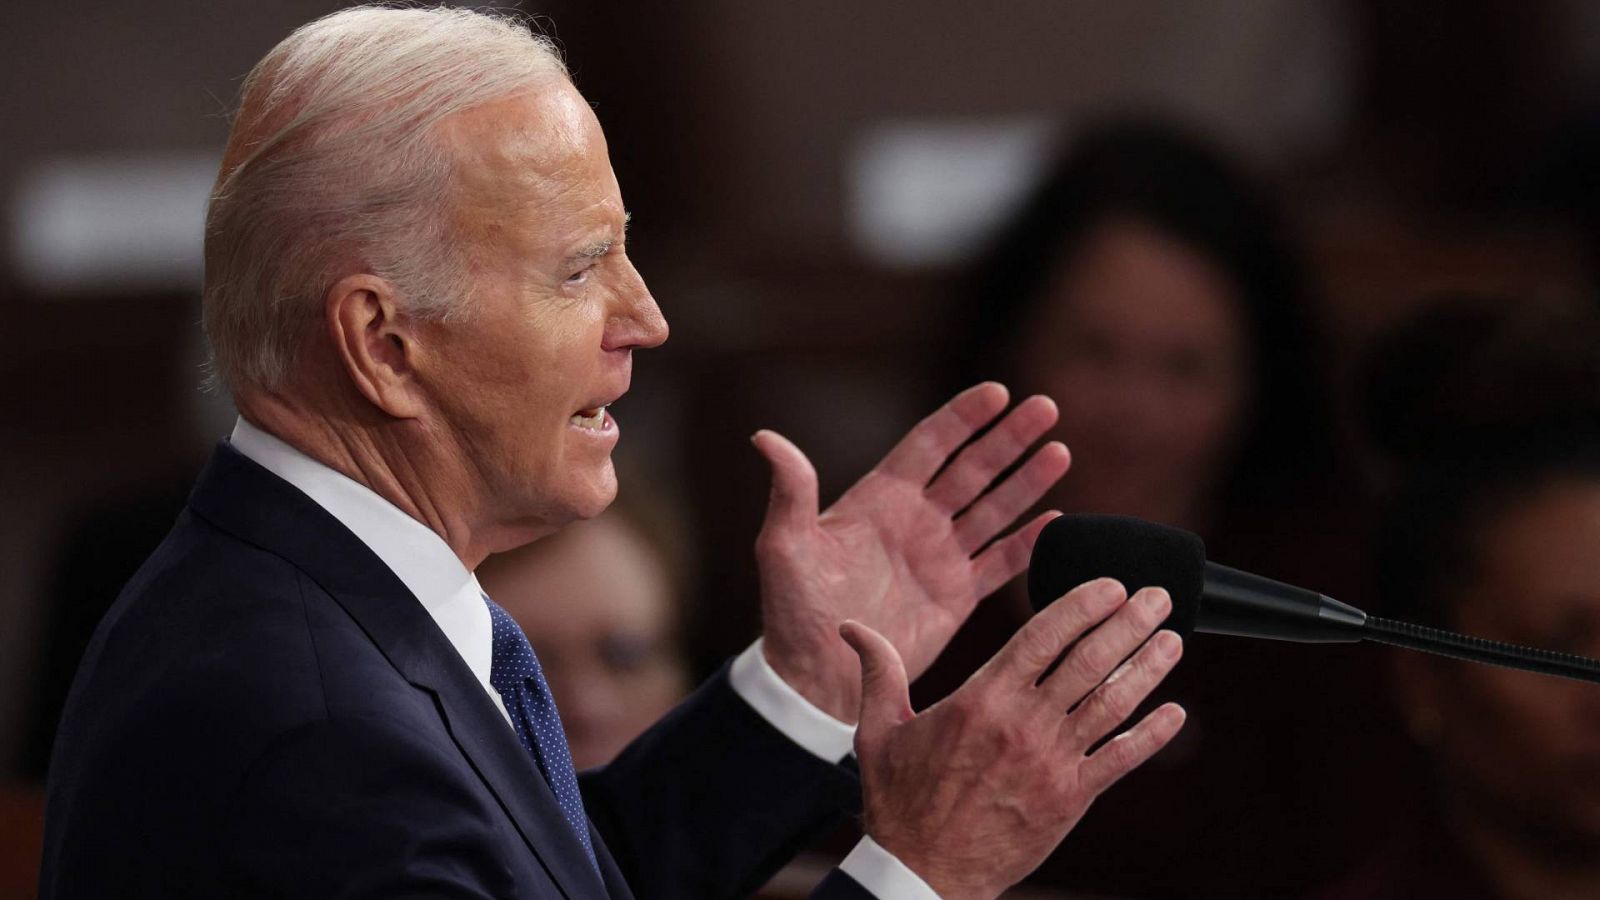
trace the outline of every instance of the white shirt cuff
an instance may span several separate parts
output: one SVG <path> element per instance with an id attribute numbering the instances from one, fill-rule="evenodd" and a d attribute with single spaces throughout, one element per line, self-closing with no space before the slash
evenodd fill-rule
<path id="1" fill-rule="evenodd" d="M 855 727 L 834 718 L 808 701 L 773 670 L 764 658 L 761 638 L 738 656 L 732 664 L 729 677 L 732 689 L 765 720 L 794 742 L 814 755 L 831 763 L 837 763 L 845 758 L 853 748 Z"/>
<path id="2" fill-rule="evenodd" d="M 897 858 L 879 845 L 869 836 L 864 836 L 839 865 L 839 869 L 880 900 L 940 900 L 939 895 L 920 877 Z"/>

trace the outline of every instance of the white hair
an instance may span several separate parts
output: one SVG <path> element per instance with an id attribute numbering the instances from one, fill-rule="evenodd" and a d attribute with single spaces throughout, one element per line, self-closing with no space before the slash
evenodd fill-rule
<path id="1" fill-rule="evenodd" d="M 566 79 L 566 69 L 551 41 L 512 16 L 457 9 L 363 6 L 337 12 L 301 27 L 272 49 L 247 76 L 206 221 L 203 320 L 211 351 L 213 375 L 236 392 L 245 385 L 271 390 L 283 384 L 309 327 L 320 320 L 324 294 L 339 278 L 367 271 L 392 283 L 406 312 L 435 320 L 458 312 L 469 299 L 468 259 L 452 232 L 453 162 L 435 125 L 451 114 L 511 95 L 552 74 Z"/>

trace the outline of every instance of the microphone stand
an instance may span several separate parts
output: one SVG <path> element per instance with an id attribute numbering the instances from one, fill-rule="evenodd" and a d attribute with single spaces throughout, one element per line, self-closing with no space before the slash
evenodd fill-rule
<path id="1" fill-rule="evenodd" d="M 1483 663 L 1596 683 L 1600 683 L 1600 661 L 1576 655 L 1520 646 L 1367 615 L 1361 635 L 1362 639 L 1478 663 Z"/>

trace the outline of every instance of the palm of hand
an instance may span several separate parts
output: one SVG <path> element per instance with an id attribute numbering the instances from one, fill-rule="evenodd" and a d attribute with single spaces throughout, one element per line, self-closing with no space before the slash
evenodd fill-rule
<path id="1" fill-rule="evenodd" d="M 756 548 L 762 583 L 765 655 L 784 680 L 834 717 L 853 722 L 859 695 L 859 669 L 855 654 L 837 635 L 839 624 L 850 618 L 870 625 L 895 644 L 913 678 L 929 666 L 978 602 L 1023 569 L 1035 538 L 1051 515 L 1041 516 L 1004 538 L 993 540 L 1064 473 L 1069 462 L 1063 445 L 1048 444 L 992 490 L 984 490 L 1055 422 L 1054 405 L 1042 397 L 1028 400 L 944 467 L 946 460 L 1006 406 L 1005 391 L 988 383 L 969 390 L 923 421 L 878 465 L 821 515 L 816 514 L 816 476 L 804 454 L 771 431 L 758 434 L 755 441 L 774 467 L 773 498 Z"/>
<path id="2" fill-rule="evenodd" d="M 763 578 L 769 616 L 782 618 L 791 613 L 815 620 L 812 626 L 830 633 L 848 617 L 870 624 L 898 647 L 909 648 L 906 662 L 911 671 L 922 672 L 980 599 L 970 560 L 957 544 L 950 519 L 930 507 L 919 485 L 874 473 L 866 476 L 816 521 L 816 525 L 781 556 L 769 557 L 770 577 Z M 828 641 L 841 660 L 852 661 L 856 655 L 840 641 Z"/>

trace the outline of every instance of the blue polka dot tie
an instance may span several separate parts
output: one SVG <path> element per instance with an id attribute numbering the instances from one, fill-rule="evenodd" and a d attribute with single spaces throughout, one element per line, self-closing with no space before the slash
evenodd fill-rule
<path id="1" fill-rule="evenodd" d="M 532 648 L 521 629 L 505 610 L 484 594 L 492 622 L 491 686 L 500 694 L 521 744 L 532 755 L 553 791 L 564 814 L 598 873 L 598 867 L 569 749 L 554 700 Z"/>

